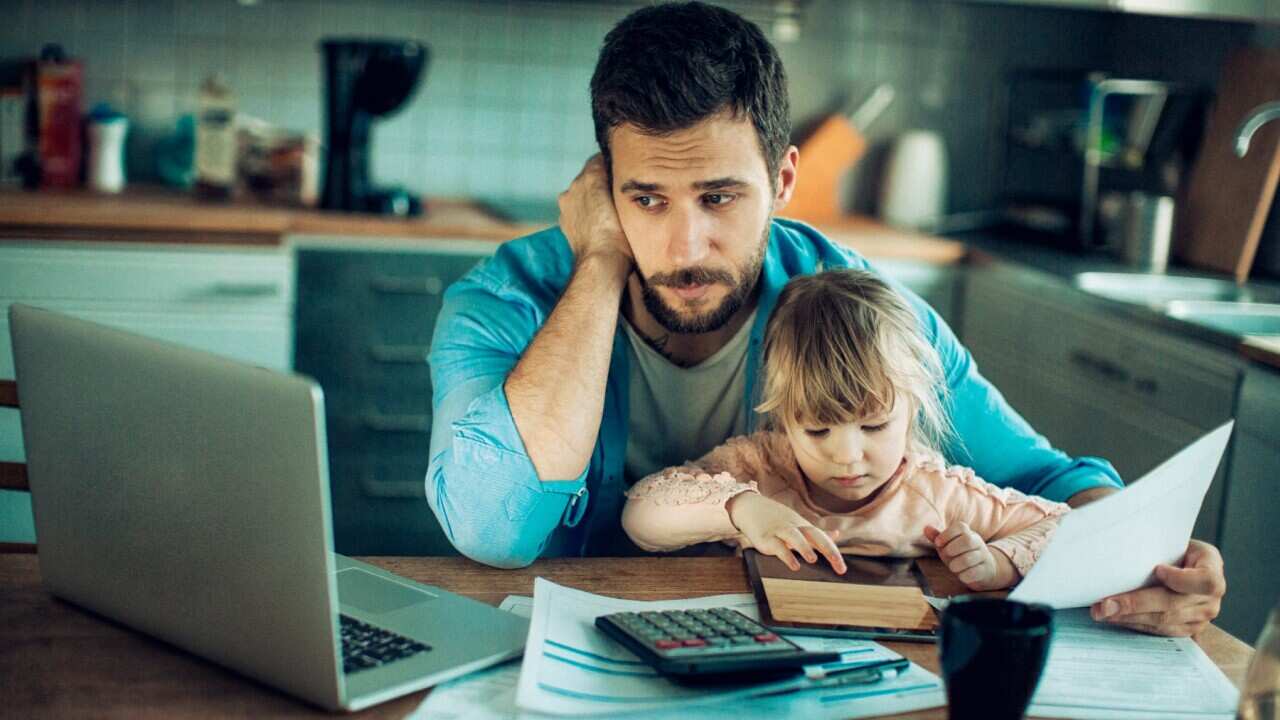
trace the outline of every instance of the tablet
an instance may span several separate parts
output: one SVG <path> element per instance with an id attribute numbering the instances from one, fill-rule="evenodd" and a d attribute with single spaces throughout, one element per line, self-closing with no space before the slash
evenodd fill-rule
<path id="1" fill-rule="evenodd" d="M 762 624 L 780 633 L 931 642 L 937 641 L 938 615 L 926 600 L 927 582 L 914 560 L 843 555 L 849 570 L 843 575 L 837 575 L 823 559 L 812 565 L 801 563 L 800 571 L 792 571 L 778 558 L 749 549 L 743 551 L 746 568 L 757 603 Z"/>

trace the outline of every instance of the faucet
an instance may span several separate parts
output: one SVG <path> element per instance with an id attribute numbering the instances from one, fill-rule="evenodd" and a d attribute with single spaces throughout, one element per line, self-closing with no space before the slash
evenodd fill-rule
<path id="1" fill-rule="evenodd" d="M 1246 117 L 1237 130 L 1235 137 L 1235 151 L 1237 156 L 1243 158 L 1247 152 L 1254 133 L 1264 124 L 1269 121 L 1280 117 L 1280 101 L 1274 101 L 1260 105 L 1252 110 Z"/>

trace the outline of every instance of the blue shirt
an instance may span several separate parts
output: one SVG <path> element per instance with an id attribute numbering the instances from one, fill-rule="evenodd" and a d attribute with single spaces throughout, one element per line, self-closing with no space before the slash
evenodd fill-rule
<path id="1" fill-rule="evenodd" d="M 505 380 L 556 305 L 570 278 L 574 257 L 563 233 L 555 227 L 509 242 L 447 290 L 429 354 L 433 392 L 433 428 L 425 494 L 447 536 L 463 555 L 496 567 L 522 567 L 543 556 L 588 555 L 594 539 L 617 533 L 625 487 L 623 468 L 627 443 L 629 363 L 624 329 L 615 332 L 600 430 L 589 465 L 579 477 L 540 481 L 514 423 L 504 390 Z M 1081 490 L 1101 486 L 1122 486 L 1118 474 L 1106 460 L 1088 457 L 1072 458 L 1055 449 L 1007 404 L 999 392 L 981 376 L 972 358 L 945 323 L 921 298 L 887 276 L 885 281 L 902 293 L 920 320 L 922 332 L 938 351 L 950 391 L 948 410 L 960 441 L 943 450 L 950 462 L 970 466 L 987 481 L 1062 502 Z M 782 288 L 791 277 L 826 268 L 851 267 L 876 271 L 863 256 L 835 244 L 802 222 L 774 219 L 760 279 L 759 310 L 751 330 L 744 401 L 749 409 L 756 405 L 764 326 Z M 752 411 L 748 428 L 753 431 L 762 418 Z"/>

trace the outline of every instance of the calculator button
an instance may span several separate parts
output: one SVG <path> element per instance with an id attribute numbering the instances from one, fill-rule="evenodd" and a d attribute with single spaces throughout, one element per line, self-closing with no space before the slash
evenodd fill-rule
<path id="1" fill-rule="evenodd" d="M 709 646 L 720 647 L 732 645 L 728 637 L 717 636 L 706 638 L 706 641 Z"/>
<path id="2" fill-rule="evenodd" d="M 687 639 L 683 640 L 683 645 L 687 647 L 703 647 L 707 645 L 707 643 L 705 640 L 698 638 L 691 639 Z"/>
<path id="3" fill-rule="evenodd" d="M 753 637 L 746 635 L 735 635 L 730 637 L 730 641 L 734 644 L 737 645 L 754 643 L 755 641 Z"/>
<path id="4" fill-rule="evenodd" d="M 679 647 L 683 644 L 681 641 L 669 639 L 662 639 L 654 641 L 654 646 L 660 649 L 669 649 Z"/>
<path id="5" fill-rule="evenodd" d="M 762 633 L 753 637 L 757 642 L 764 643 L 769 643 L 776 642 L 780 640 L 779 636 L 773 633 Z"/>

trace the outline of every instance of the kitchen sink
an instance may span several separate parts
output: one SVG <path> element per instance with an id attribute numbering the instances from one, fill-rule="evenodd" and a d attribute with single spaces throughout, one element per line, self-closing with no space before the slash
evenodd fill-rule
<path id="1" fill-rule="evenodd" d="M 1169 316 L 1237 335 L 1257 335 L 1280 336 L 1280 304 L 1273 303 L 1223 302 L 1211 301 L 1171 301 L 1164 310 Z"/>
<path id="2" fill-rule="evenodd" d="M 1082 272 L 1073 277 L 1075 285 L 1083 291 L 1115 300 L 1163 309 L 1171 303 L 1179 301 L 1209 301 L 1227 304 L 1241 302 L 1280 302 L 1280 291 L 1266 291 L 1240 286 L 1229 280 L 1216 278 L 1140 273 L 1108 272 Z"/>

